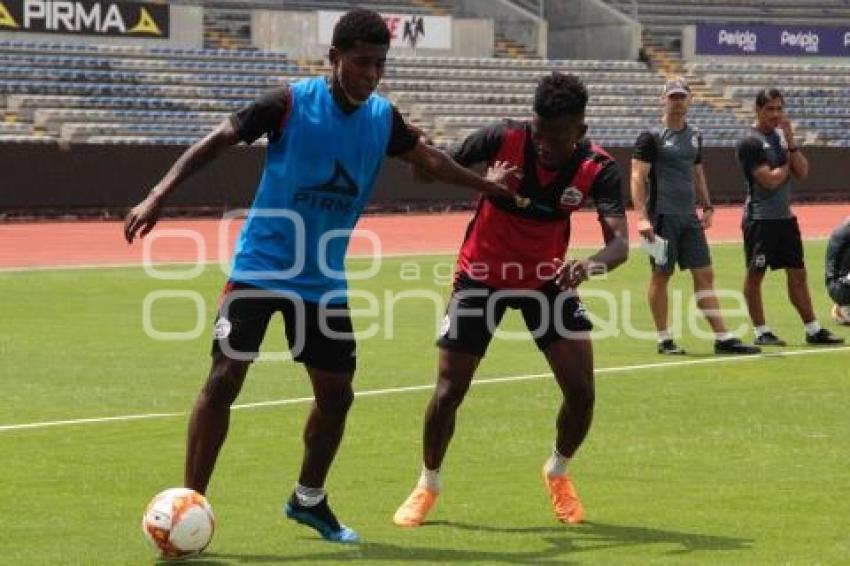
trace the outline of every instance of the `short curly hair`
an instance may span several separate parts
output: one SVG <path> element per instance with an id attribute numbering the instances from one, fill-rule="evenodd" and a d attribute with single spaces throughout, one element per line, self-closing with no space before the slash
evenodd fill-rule
<path id="1" fill-rule="evenodd" d="M 534 99 L 534 111 L 542 119 L 552 119 L 564 116 L 575 116 L 584 113 L 588 100 L 587 90 L 581 79 L 574 75 L 557 72 L 552 73 L 540 79 L 537 86 Z"/>
<path id="2" fill-rule="evenodd" d="M 777 98 L 784 105 L 785 101 L 782 92 L 776 88 L 764 88 L 759 90 L 755 99 L 755 103 L 758 108 L 762 108 L 769 102 Z"/>
<path id="3" fill-rule="evenodd" d="M 375 45 L 389 45 L 391 39 L 390 32 L 383 18 L 375 11 L 359 8 L 347 12 L 339 19 L 334 28 L 332 38 L 332 45 L 342 52 L 354 47 L 357 41 Z"/>

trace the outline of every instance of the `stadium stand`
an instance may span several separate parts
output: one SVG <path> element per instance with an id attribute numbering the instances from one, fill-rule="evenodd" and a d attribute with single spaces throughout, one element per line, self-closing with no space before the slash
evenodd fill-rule
<path id="1" fill-rule="evenodd" d="M 73 143 L 141 143 L 188 144 L 199 138 L 209 127 L 269 87 L 322 72 L 321 65 L 293 63 L 285 54 L 238 50 L 172 49 L 86 45 L 81 46 L 0 41 L 0 107 L 5 109 L 6 122 L 14 122 L 14 129 L 2 134 Z M 430 131 L 441 145 L 451 143 L 475 128 L 499 118 L 526 118 L 536 78 L 554 69 L 573 72 L 583 77 L 591 91 L 590 135 L 607 145 L 631 145 L 639 131 L 657 117 L 657 94 L 661 78 L 640 62 L 608 61 L 499 60 L 440 57 L 398 57 L 391 60 L 381 89 L 414 121 Z M 741 128 L 733 114 L 699 103 L 694 111 L 701 127 L 710 131 L 709 143 L 725 145 Z"/>
<path id="2" fill-rule="evenodd" d="M 133 46 L 42 44 L 19 41 L 2 41 L 0 47 L 0 107 L 5 107 L 4 136 L 11 121 L 17 141 L 35 139 L 74 142 L 121 143 L 124 137 L 151 143 L 186 144 L 198 139 L 213 124 L 263 91 L 285 80 L 294 80 L 314 73 L 312 68 L 294 64 L 283 54 L 238 50 L 145 48 Z"/>
<path id="3" fill-rule="evenodd" d="M 740 102 L 743 108 L 751 108 L 755 94 L 766 85 L 773 84 L 781 75 L 781 87 L 786 96 L 787 111 L 798 130 L 806 133 L 808 143 L 818 145 L 850 147 L 850 65 L 841 64 L 781 63 L 711 63 L 694 62 L 686 64 L 690 72 L 701 74 L 707 83 L 717 88 L 722 88 L 727 96 Z"/>
<path id="4" fill-rule="evenodd" d="M 250 49 L 250 9 L 281 7 L 276 0 L 180 0 L 176 3 L 204 5 L 206 23 L 221 22 L 218 47 L 199 49 L 0 41 L 0 103 L 5 119 L 0 125 L 1 139 L 69 143 L 129 143 L 188 144 L 199 138 L 214 123 L 272 86 L 325 72 L 322 62 L 293 61 L 284 54 Z M 608 146 L 630 146 L 641 129 L 656 121 L 658 114 L 658 89 L 664 76 L 681 71 L 696 85 L 692 121 L 704 131 L 706 146 L 731 146 L 746 125 L 753 90 L 781 73 L 788 88 L 791 113 L 809 143 L 846 146 L 850 139 L 844 132 L 850 120 L 850 80 L 843 65 L 691 64 L 677 68 L 627 61 L 616 61 L 426 57 L 396 57 L 391 60 L 380 91 L 397 103 L 410 120 L 429 131 L 440 145 L 449 144 L 496 118 L 526 118 L 536 78 L 552 70 L 575 72 L 585 80 L 591 94 L 589 114 L 590 136 Z M 634 3 L 650 35 L 698 21 L 787 20 L 806 12 L 805 21 L 816 22 L 850 13 L 850 4 L 844 0 L 825 1 L 814 11 L 810 2 L 734 2 L 730 0 L 606 1 L 629 14 Z M 456 4 L 447 0 L 385 0 L 356 4 L 388 11 L 407 12 L 458 13 Z M 353 3 L 341 0 L 294 0 L 286 3 L 286 9 L 348 9 Z"/>
<path id="5" fill-rule="evenodd" d="M 801 144 L 817 145 L 818 163 L 830 163 L 833 171 L 843 166 L 842 148 L 850 147 L 850 72 L 850 65 L 789 58 L 786 64 L 729 59 L 725 62 L 684 62 L 679 54 L 645 36 L 640 61 L 525 58 L 513 51 L 510 59 L 433 56 L 391 55 L 378 93 L 391 99 L 411 122 L 421 126 L 442 148 L 457 142 L 476 129 L 503 118 L 523 119 L 529 116 L 537 78 L 554 70 L 581 75 L 591 95 L 588 110 L 589 137 L 609 149 L 624 168 L 640 130 L 658 124 L 660 85 L 671 75 L 685 75 L 695 93 L 689 120 L 702 131 L 710 175 L 715 178 L 737 178 L 738 167 L 730 150 L 752 120 L 752 100 L 757 89 L 780 81 L 794 126 L 803 134 Z M 220 29 L 223 38 L 203 48 L 163 47 L 161 43 L 123 45 L 34 40 L 25 35 L 7 34 L 0 38 L 0 141 L 9 162 L 22 152 L 51 156 L 59 169 L 77 167 L 77 161 L 96 163 L 100 155 L 137 155 L 134 145 L 146 147 L 147 171 L 158 171 L 233 111 L 281 83 L 328 72 L 326 61 L 296 59 L 281 52 L 258 51 L 243 40 L 251 36 L 249 19 L 230 18 L 231 27 Z M 281 7 L 276 0 L 181 0 L 224 12 Z M 451 2 L 424 0 L 390 0 L 368 4 L 386 10 L 423 12 L 424 4 L 451 9 Z M 328 0 L 286 2 L 286 9 L 348 8 L 357 3 Z M 59 210 L 68 204 L 49 193 L 27 192 L 41 208 Z M 825 172 L 817 198 L 831 198 L 844 193 L 832 181 L 841 176 Z M 82 208 L 113 201 L 82 186 L 77 187 Z M 252 163 L 262 155 L 253 151 L 232 151 L 232 159 Z M 716 195 L 720 202 L 741 196 L 731 184 L 728 192 Z M 432 196 L 415 194 L 408 202 L 431 202 Z M 671 0 L 685 15 L 688 1 Z M 198 44 L 198 14 L 195 10 L 194 44 Z M 704 3 L 725 6 L 730 2 L 708 0 Z M 13 206 L 27 208 L 22 196 Z M 791 3 L 780 0 L 776 6 L 789 8 Z M 231 195 L 231 182 L 221 193 Z M 254 187 L 240 187 L 247 195 Z"/>
<path id="6" fill-rule="evenodd" d="M 697 62 L 683 63 L 678 52 L 682 26 L 701 23 L 747 23 L 760 24 L 827 25 L 850 20 L 850 2 L 843 0 L 812 1 L 806 0 L 737 1 L 730 0 L 604 0 L 610 5 L 639 20 L 644 28 L 644 50 L 654 67 L 664 74 L 683 74 L 704 98 L 715 97 L 729 102 L 728 109 L 744 123 L 751 118 L 753 98 L 757 91 L 767 85 L 780 86 L 789 95 L 786 102 L 789 116 L 807 144 L 844 147 L 850 146 L 850 105 L 845 97 L 850 95 L 850 65 L 829 63 Z"/>

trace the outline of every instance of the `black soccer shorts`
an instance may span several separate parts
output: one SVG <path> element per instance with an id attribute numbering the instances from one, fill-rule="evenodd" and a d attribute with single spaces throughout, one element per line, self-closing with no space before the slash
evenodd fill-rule
<path id="1" fill-rule="evenodd" d="M 667 260 L 665 264 L 657 264 L 652 257 L 650 261 L 653 271 L 669 274 L 673 272 L 677 263 L 681 270 L 698 269 L 709 267 L 712 263 L 710 253 L 704 230 L 696 214 L 654 214 L 651 219 L 651 223 L 656 234 L 667 240 Z"/>
<path id="2" fill-rule="evenodd" d="M 798 223 L 796 217 L 784 219 L 771 219 L 755 220 L 745 219 L 742 225 L 746 262 L 748 270 L 763 271 L 768 268 L 775 269 L 787 268 L 792 269 L 801 269 L 805 268 L 803 245 Z"/>
<path id="3" fill-rule="evenodd" d="M 460 272 L 456 277 L 453 291 L 437 343 L 438 347 L 483 357 L 499 324 L 508 308 L 519 309 L 527 327 L 540 350 L 545 351 L 556 339 L 585 338 L 592 327 L 583 304 L 574 293 L 562 290 L 551 281 L 536 290 L 498 290 L 487 286 Z"/>
<path id="4" fill-rule="evenodd" d="M 221 297 L 219 309 L 215 324 L 212 352 L 220 352 L 232 359 L 252 361 L 257 357 L 271 317 L 276 312 L 282 313 L 289 350 L 294 360 L 317 369 L 342 372 L 354 371 L 356 364 L 356 347 L 348 304 L 320 304 L 303 301 L 299 297 L 231 281 L 227 283 Z"/>

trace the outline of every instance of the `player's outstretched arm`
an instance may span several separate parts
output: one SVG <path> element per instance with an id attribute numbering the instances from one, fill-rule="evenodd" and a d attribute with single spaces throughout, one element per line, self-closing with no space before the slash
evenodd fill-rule
<path id="1" fill-rule="evenodd" d="M 125 239 L 131 244 L 137 233 L 141 238 L 152 230 L 158 220 L 162 206 L 167 196 L 182 182 L 212 160 L 227 148 L 238 143 L 239 139 L 230 119 L 225 119 L 210 133 L 187 149 L 177 160 L 162 179 L 151 190 L 145 199 L 131 210 L 125 219 L 124 230 Z"/>
<path id="2" fill-rule="evenodd" d="M 463 187 L 495 196 L 514 198 L 514 194 L 502 184 L 489 180 L 458 164 L 446 153 L 434 147 L 423 143 L 420 141 L 409 151 L 398 156 L 399 158 L 412 165 L 427 175 L 437 180 Z"/>

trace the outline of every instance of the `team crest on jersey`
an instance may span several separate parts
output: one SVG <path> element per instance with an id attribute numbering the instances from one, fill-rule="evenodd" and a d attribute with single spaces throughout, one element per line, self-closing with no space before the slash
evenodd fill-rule
<path id="1" fill-rule="evenodd" d="M 584 195 L 577 187 L 571 186 L 565 189 L 562 194 L 560 200 L 561 206 L 579 206 L 584 198 Z"/>
<path id="2" fill-rule="evenodd" d="M 515 203 L 517 207 L 522 209 L 527 208 L 531 205 L 531 199 L 527 197 L 523 197 L 519 195 L 515 195 L 514 200 L 515 198 Z"/>

